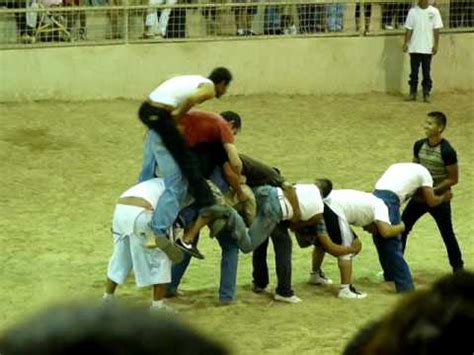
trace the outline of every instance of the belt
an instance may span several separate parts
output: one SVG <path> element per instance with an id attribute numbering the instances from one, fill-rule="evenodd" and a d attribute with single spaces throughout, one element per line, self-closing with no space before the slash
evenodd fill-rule
<path id="1" fill-rule="evenodd" d="M 140 207 L 144 208 L 144 209 L 152 211 L 153 210 L 153 206 L 147 201 L 143 198 L 130 196 L 131 197 L 123 197 L 118 199 L 117 204 L 124 205 Z"/>
<path id="2" fill-rule="evenodd" d="M 147 100 L 146 98 L 146 103 L 153 107 L 160 109 L 162 109 L 170 113 L 175 109 L 173 106 L 157 102 L 155 102 L 148 98 Z"/>

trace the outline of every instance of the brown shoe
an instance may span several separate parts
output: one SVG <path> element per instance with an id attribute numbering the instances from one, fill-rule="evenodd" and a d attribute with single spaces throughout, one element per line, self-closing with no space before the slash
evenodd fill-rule
<path id="1" fill-rule="evenodd" d="M 145 245 L 146 247 L 151 249 L 158 248 L 162 250 L 170 259 L 174 263 L 180 263 L 183 259 L 183 252 L 178 248 L 165 236 L 160 236 L 156 237 L 152 232 L 150 235 L 147 235 Z"/>

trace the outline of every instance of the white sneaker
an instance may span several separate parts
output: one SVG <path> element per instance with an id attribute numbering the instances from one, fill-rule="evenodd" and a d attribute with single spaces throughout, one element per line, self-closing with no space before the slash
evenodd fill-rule
<path id="1" fill-rule="evenodd" d="M 380 282 L 384 282 L 385 280 L 384 275 L 384 271 L 381 271 L 377 273 L 376 276 L 376 280 Z"/>
<path id="2" fill-rule="evenodd" d="M 173 313 L 177 313 L 177 311 L 173 308 L 164 303 L 160 306 L 150 306 L 150 312 L 155 313 L 160 313 L 164 312 Z"/>
<path id="3" fill-rule="evenodd" d="M 362 299 L 367 297 L 367 294 L 365 293 L 360 292 L 357 290 L 351 285 L 350 284 L 349 288 L 343 288 L 339 291 L 338 298 L 351 299 Z"/>
<path id="4" fill-rule="evenodd" d="M 295 295 L 291 296 L 282 296 L 278 294 L 275 294 L 274 296 L 274 300 L 276 301 L 290 303 L 290 304 L 294 304 L 302 302 L 302 299 Z"/>
<path id="5" fill-rule="evenodd" d="M 325 274 L 320 270 L 320 271 L 315 272 L 311 272 L 310 277 L 308 282 L 311 284 L 316 285 L 321 285 L 321 286 L 333 284 L 333 282 L 331 279 L 327 278 Z"/>
<path id="6" fill-rule="evenodd" d="M 388 25 L 384 25 L 383 28 L 386 30 L 394 30 L 394 26 L 390 25 L 386 24 Z"/>

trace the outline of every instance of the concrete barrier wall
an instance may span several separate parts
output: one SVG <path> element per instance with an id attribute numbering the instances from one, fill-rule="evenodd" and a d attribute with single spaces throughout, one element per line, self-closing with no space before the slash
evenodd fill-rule
<path id="1" fill-rule="evenodd" d="M 235 80 L 229 93 L 235 95 L 271 93 L 284 94 L 350 94 L 374 91 L 385 92 L 406 92 L 409 67 L 409 57 L 401 51 L 402 36 L 382 36 L 381 37 L 285 38 L 174 43 L 164 43 L 6 50 L 0 51 L 0 101 L 13 101 L 46 99 L 79 100 L 125 98 L 142 98 L 161 81 L 173 75 L 188 73 L 201 73 L 205 75 L 215 66 L 228 66 L 234 74 Z M 434 88 L 437 92 L 474 89 L 474 33 L 442 34 L 440 41 L 440 53 L 434 57 L 432 65 Z"/>

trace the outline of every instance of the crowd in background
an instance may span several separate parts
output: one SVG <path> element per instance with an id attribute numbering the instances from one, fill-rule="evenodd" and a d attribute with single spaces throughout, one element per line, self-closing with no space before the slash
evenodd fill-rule
<path id="1" fill-rule="evenodd" d="M 170 5 L 170 8 L 131 9 L 128 17 L 137 16 L 142 18 L 143 32 L 138 39 L 183 38 L 187 37 L 186 20 L 188 9 L 174 5 L 192 4 L 193 0 L 131 0 L 126 2 L 122 0 L 0 0 L 0 8 L 15 9 L 31 9 L 27 12 L 21 11 L 14 13 L 18 42 L 32 43 L 37 40 L 48 41 L 84 41 L 88 39 L 88 30 L 86 10 L 70 11 L 70 7 L 89 7 L 153 5 L 151 6 Z M 232 0 L 235 6 L 223 7 L 225 0 L 210 0 L 200 4 L 212 4 L 217 6 L 200 8 L 200 12 L 206 25 L 206 36 L 222 35 L 220 28 L 223 22 L 232 23 L 233 30 L 229 30 L 225 35 L 245 36 L 266 35 L 290 35 L 348 31 L 344 27 L 345 8 L 347 4 L 333 2 L 325 4 L 321 3 L 304 3 L 300 1 L 293 4 L 271 5 L 259 5 L 259 0 Z M 408 12 L 412 4 L 406 2 L 381 3 L 381 29 L 371 23 L 373 5 L 369 3 L 355 5 L 355 30 L 365 33 L 371 31 L 402 29 Z M 474 27 L 474 7 L 471 1 L 461 0 L 450 0 L 449 5 L 449 28 Z M 110 9 L 107 13 L 107 28 L 102 30 L 105 34 L 104 39 L 119 40 L 125 37 L 123 22 L 124 11 L 119 9 Z M 46 9 L 62 8 L 66 11 L 54 11 L 50 13 L 34 10 L 39 8 Z M 259 6 L 262 8 L 263 17 L 256 19 Z M 264 23 L 259 26 L 255 23 L 259 21 Z M 361 13 L 363 13 L 363 24 L 361 24 Z M 256 31 L 257 26 L 261 30 Z"/>

